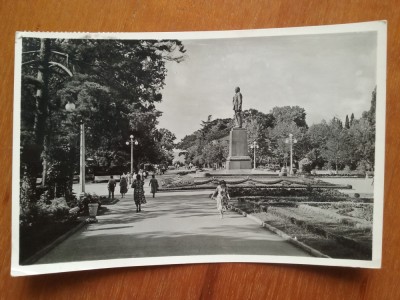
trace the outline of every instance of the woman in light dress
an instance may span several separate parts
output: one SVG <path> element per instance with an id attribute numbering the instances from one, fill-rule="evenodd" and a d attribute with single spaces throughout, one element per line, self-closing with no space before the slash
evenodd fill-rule
<path id="1" fill-rule="evenodd" d="M 214 192 L 211 199 L 215 199 L 217 202 L 217 209 L 220 213 L 220 217 L 222 220 L 224 211 L 225 210 L 227 209 L 228 201 L 230 198 L 229 194 L 228 189 L 224 180 L 221 180 L 219 184 Z"/>
<path id="2" fill-rule="evenodd" d="M 133 194 L 134 196 L 134 200 L 136 207 L 136 212 L 141 212 L 141 204 L 145 204 L 146 202 L 145 196 L 144 194 L 144 190 L 143 185 L 144 187 L 144 181 L 142 180 L 140 175 L 139 174 L 135 177 L 137 178 L 133 181 L 131 186 L 134 190 Z"/>

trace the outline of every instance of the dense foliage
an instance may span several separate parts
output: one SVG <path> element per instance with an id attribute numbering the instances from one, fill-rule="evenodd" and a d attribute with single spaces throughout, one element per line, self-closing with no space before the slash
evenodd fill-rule
<path id="1" fill-rule="evenodd" d="M 252 109 L 243 111 L 243 126 L 248 131 L 249 153 L 252 153 L 249 145 L 255 141 L 259 147 L 256 152 L 257 165 L 282 166 L 289 164 L 290 148 L 288 141 L 289 134 L 293 134 L 293 157 L 295 166 L 304 165 L 304 172 L 309 172 L 313 169 L 317 169 L 352 170 L 366 171 L 374 169 L 375 137 L 375 122 L 376 88 L 372 93 L 370 110 L 362 113 L 361 119 L 355 119 L 354 114 L 344 116 L 345 122 L 344 127 L 341 120 L 335 117 L 328 121 L 323 120 L 319 123 L 308 126 L 306 122 L 306 111 L 298 106 L 274 107 L 268 114 Z M 202 127 L 191 135 L 187 135 L 178 145 L 179 149 L 187 150 L 186 158 L 187 162 L 200 166 L 216 164 L 220 164 L 225 161 L 228 155 L 228 148 L 229 132 L 233 124 L 231 119 L 213 119 L 210 115 L 208 120 L 203 122 Z"/>
<path id="2" fill-rule="evenodd" d="M 130 146 L 125 145 L 131 134 L 138 143 L 134 147 L 134 166 L 138 167 L 143 162 L 159 163 L 171 159 L 170 153 L 175 137 L 172 133 L 165 129 L 157 129 L 158 119 L 162 113 L 155 108 L 155 103 L 162 101 L 162 90 L 167 72 L 165 61 L 181 62 L 184 58 L 185 50 L 181 42 L 176 40 L 120 40 L 46 39 L 24 38 L 23 43 L 23 53 L 21 103 L 21 164 L 22 198 L 27 197 L 36 202 L 43 190 L 35 188 L 38 176 L 43 178 L 42 184 L 48 191 L 50 197 L 64 196 L 70 197 L 73 175 L 79 169 L 79 126 L 82 121 L 85 125 L 86 146 L 88 165 L 110 168 L 117 165 L 129 167 L 130 161 Z M 67 108 L 76 108 L 69 112 Z"/>

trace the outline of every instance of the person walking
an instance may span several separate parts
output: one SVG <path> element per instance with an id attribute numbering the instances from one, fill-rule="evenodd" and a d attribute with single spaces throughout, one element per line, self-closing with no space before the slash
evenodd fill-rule
<path id="1" fill-rule="evenodd" d="M 159 186 L 158 183 L 157 179 L 155 179 L 155 175 L 153 174 L 151 179 L 150 180 L 149 185 L 151 188 L 151 193 L 153 194 L 153 198 L 155 197 L 155 193 L 157 192 Z"/>
<path id="2" fill-rule="evenodd" d="M 145 196 L 144 194 L 144 190 L 143 185 L 144 187 L 144 181 L 142 180 L 140 175 L 138 174 L 136 177 L 136 178 L 132 183 L 131 187 L 134 188 L 133 196 L 136 207 L 136 212 L 140 212 L 141 210 L 141 204 L 145 204 L 146 202 Z"/>
<path id="3" fill-rule="evenodd" d="M 120 189 L 121 197 L 124 198 L 124 195 L 127 193 L 128 189 L 128 181 L 127 177 L 125 173 L 123 173 L 120 180 Z"/>
<path id="4" fill-rule="evenodd" d="M 227 209 L 228 201 L 230 198 L 228 189 L 224 180 L 221 180 L 219 184 L 214 192 L 211 198 L 217 201 L 217 210 L 219 211 L 221 220 L 223 217 L 223 211 Z"/>
<path id="5" fill-rule="evenodd" d="M 129 180 L 129 185 L 131 185 L 133 177 L 133 173 L 129 172 L 128 176 Z"/>
<path id="6" fill-rule="evenodd" d="M 161 169 L 162 175 L 164 175 L 166 171 L 166 166 L 164 165 L 163 164 Z"/>
<path id="7" fill-rule="evenodd" d="M 113 201 L 114 199 L 114 192 L 116 184 L 116 182 L 113 178 L 113 175 L 111 175 L 109 180 L 108 183 L 109 199 L 112 198 Z"/>

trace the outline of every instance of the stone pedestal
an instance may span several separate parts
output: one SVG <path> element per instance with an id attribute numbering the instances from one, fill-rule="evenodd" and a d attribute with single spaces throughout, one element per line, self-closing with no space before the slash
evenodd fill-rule
<path id="1" fill-rule="evenodd" d="M 229 155 L 226 162 L 226 169 L 228 170 L 247 169 L 251 169 L 251 159 L 248 154 L 247 130 L 243 128 L 232 128 L 230 133 L 229 148 Z"/>

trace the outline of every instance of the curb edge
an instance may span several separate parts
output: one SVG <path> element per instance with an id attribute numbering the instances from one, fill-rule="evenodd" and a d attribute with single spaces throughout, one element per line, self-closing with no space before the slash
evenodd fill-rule
<path id="1" fill-rule="evenodd" d="M 311 255 L 315 257 L 328 258 L 332 258 L 327 255 L 326 255 L 319 251 L 293 238 L 284 232 L 263 221 L 257 217 L 252 215 L 248 214 L 240 209 L 235 207 L 234 208 L 231 204 L 231 209 L 244 216 L 254 221 L 264 228 L 268 230 L 273 232 L 294 245 L 300 248 Z"/>

